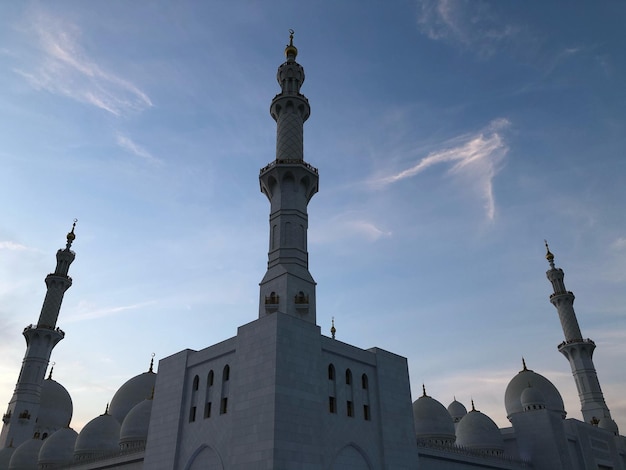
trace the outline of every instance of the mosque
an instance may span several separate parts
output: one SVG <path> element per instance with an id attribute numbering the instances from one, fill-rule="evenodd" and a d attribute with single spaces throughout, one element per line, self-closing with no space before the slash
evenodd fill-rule
<path id="1" fill-rule="evenodd" d="M 70 469 L 227 470 L 404 470 L 526 469 L 547 470 L 626 470 L 626 437 L 622 436 L 606 405 L 592 359 L 596 343 L 582 336 L 573 307 L 574 294 L 566 290 L 563 271 L 555 266 L 553 254 L 547 249 L 548 277 L 554 291 L 549 300 L 556 307 L 566 339 L 557 348 L 569 361 L 580 398 L 584 421 L 567 418 L 561 394 L 547 378 L 525 367 L 512 378 L 503 397 L 510 426 L 501 429 L 487 416 L 454 400 L 447 408 L 425 392 L 412 403 L 406 358 L 378 348 L 364 350 L 336 340 L 333 326 L 330 337 L 323 335 L 316 323 L 316 284 L 308 268 L 307 235 L 308 223 L 307 204 L 318 190 L 319 171 L 303 159 L 303 125 L 310 113 L 309 101 L 300 91 L 305 78 L 292 35 L 276 77 L 282 90 L 271 101 L 270 114 L 277 124 L 276 159 L 260 170 L 260 189 L 270 201 L 268 267 L 260 285 L 258 318 L 238 328 L 237 335 L 198 351 L 187 349 L 160 360 L 157 374 L 152 368 L 130 379 L 115 393 L 105 413 L 92 419 L 78 434 L 70 426 L 73 402 L 67 390 L 46 372 L 54 346 L 66 336 L 57 323 L 64 294 L 73 282 L 68 273 L 74 257 L 75 226 L 67 236 L 67 245 L 56 253 L 56 270 L 45 278 L 47 290 L 38 322 L 23 329 L 27 348 L 13 395 L 3 416 L 0 438 L 0 470 Z"/>

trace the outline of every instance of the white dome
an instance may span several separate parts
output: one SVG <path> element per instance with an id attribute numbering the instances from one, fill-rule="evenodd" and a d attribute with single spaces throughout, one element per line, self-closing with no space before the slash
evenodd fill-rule
<path id="1" fill-rule="evenodd" d="M 537 373 L 524 367 L 509 383 L 505 392 L 505 407 L 509 420 L 513 414 L 523 412 L 524 410 L 521 397 L 525 389 L 529 387 L 536 389 L 542 395 L 546 408 L 551 411 L 557 412 L 564 418 L 566 415 L 562 398 L 559 392 L 556 388 L 549 380 Z"/>
<path id="2" fill-rule="evenodd" d="M 473 409 L 463 417 L 457 425 L 456 434 L 456 444 L 460 446 L 472 449 L 480 450 L 497 455 L 504 453 L 504 442 L 500 431 L 495 423 L 487 416 L 479 411 Z"/>
<path id="3" fill-rule="evenodd" d="M 121 449 L 125 449 L 143 446 L 147 440 L 148 430 L 153 399 L 146 399 L 141 402 L 131 409 L 124 420 L 120 432 L 120 438 L 119 442 Z"/>
<path id="4" fill-rule="evenodd" d="M 529 411 L 541 409 L 546 409 L 545 400 L 540 390 L 536 387 L 528 386 L 523 391 L 520 397 L 520 401 L 522 405 L 524 411 Z"/>
<path id="5" fill-rule="evenodd" d="M 37 418 L 36 431 L 40 432 L 42 436 L 46 433 L 50 434 L 59 429 L 69 425 L 73 412 L 73 406 L 71 398 L 66 389 L 56 381 L 49 378 L 43 381 L 41 395 L 40 407 Z"/>
<path id="6" fill-rule="evenodd" d="M 447 410 L 452 418 L 454 423 L 458 423 L 467 413 L 466 407 L 455 399 L 448 407 Z"/>
<path id="7" fill-rule="evenodd" d="M 51 435 L 44 441 L 39 453 L 38 463 L 42 466 L 52 466 L 68 464 L 72 462 L 76 440 L 78 435 L 73 429 L 65 427 L 58 430 Z"/>
<path id="8" fill-rule="evenodd" d="M 416 433 L 416 437 L 420 439 L 435 440 L 453 443 L 455 439 L 455 434 L 454 423 L 446 408 L 438 401 L 424 394 L 414 402 L 412 406 L 413 410 L 413 415 Z"/>
<path id="9" fill-rule="evenodd" d="M 151 396 L 156 380 L 156 373 L 149 371 L 132 378 L 120 387 L 111 401 L 109 409 L 109 413 L 117 419 L 120 425 L 128 413 L 134 406 Z"/>
<path id="10" fill-rule="evenodd" d="M 9 467 L 9 463 L 12 455 L 14 453 L 15 449 L 14 447 L 5 447 L 7 448 L 0 449 L 0 469 L 6 469 Z"/>
<path id="11" fill-rule="evenodd" d="M 44 441 L 34 438 L 26 441 L 16 448 L 12 455 L 8 468 L 10 470 L 37 470 L 38 456 L 41 447 Z"/>
<path id="12" fill-rule="evenodd" d="M 74 451 L 75 460 L 79 461 L 85 459 L 102 456 L 119 450 L 120 423 L 111 415 L 106 413 L 95 418 L 85 425 L 77 437 Z"/>

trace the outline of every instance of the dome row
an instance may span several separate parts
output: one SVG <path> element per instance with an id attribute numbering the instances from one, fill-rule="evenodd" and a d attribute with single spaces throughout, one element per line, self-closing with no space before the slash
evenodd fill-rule
<path id="1" fill-rule="evenodd" d="M 79 434 L 67 426 L 70 418 L 66 419 L 67 401 L 59 388 L 53 385 L 46 386 L 54 391 L 54 396 L 62 406 L 53 412 L 46 411 L 46 417 L 50 417 L 49 421 L 55 423 L 60 419 L 64 419 L 63 426 L 56 426 L 57 430 L 44 440 L 38 437 L 25 442 L 17 448 L 10 447 L 0 450 L 0 469 L 5 468 L 12 470 L 33 470 L 51 468 L 77 461 L 93 459 L 112 453 L 142 447 L 147 438 L 156 374 L 150 370 L 127 381 L 115 394 L 106 412 L 87 423 Z M 71 417 L 71 400 L 63 387 L 56 384 L 64 390 L 69 400 Z M 42 393 L 42 408 L 45 394 Z"/>

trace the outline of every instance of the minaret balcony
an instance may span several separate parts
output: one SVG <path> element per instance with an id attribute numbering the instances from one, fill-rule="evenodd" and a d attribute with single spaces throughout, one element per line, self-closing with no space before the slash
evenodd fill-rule
<path id="1" fill-rule="evenodd" d="M 279 304 L 280 296 L 274 292 L 272 292 L 269 296 L 265 296 L 265 309 L 267 313 L 273 313 L 277 311 L 279 307 Z"/>
<path id="2" fill-rule="evenodd" d="M 318 174 L 318 169 L 314 167 L 308 163 L 302 160 L 298 159 L 278 159 L 273 161 L 260 170 L 260 175 L 264 174 L 265 172 L 278 165 L 285 164 L 289 165 L 296 164 L 301 165 L 313 172 L 313 173 Z"/>
<path id="3" fill-rule="evenodd" d="M 589 338 L 585 339 L 580 338 L 582 339 L 576 339 L 564 341 L 557 346 L 559 350 L 569 345 L 582 344 L 586 344 L 593 345 L 595 348 L 595 342 Z"/>

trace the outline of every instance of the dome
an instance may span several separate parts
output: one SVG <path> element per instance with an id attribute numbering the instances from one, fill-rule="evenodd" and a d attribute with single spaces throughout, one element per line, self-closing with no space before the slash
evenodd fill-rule
<path id="1" fill-rule="evenodd" d="M 540 390 L 536 387 L 528 386 L 523 391 L 520 397 L 520 401 L 522 405 L 524 411 L 529 411 L 541 409 L 546 409 L 545 400 Z"/>
<path id="2" fill-rule="evenodd" d="M 75 444 L 78 434 L 71 428 L 65 427 L 56 431 L 44 441 L 39 453 L 38 464 L 44 468 L 72 463 Z"/>
<path id="3" fill-rule="evenodd" d="M 529 387 L 536 389 L 541 394 L 546 408 L 551 411 L 557 412 L 564 418 L 566 415 L 564 408 L 563 400 L 559 392 L 553 384 L 547 379 L 524 366 L 524 369 L 517 374 L 509 383 L 505 392 L 505 406 L 508 418 L 517 413 L 524 411 L 522 400 L 522 393 Z"/>
<path id="4" fill-rule="evenodd" d="M 619 433 L 618 426 L 616 422 L 612 419 L 608 417 L 604 417 L 602 418 L 601 418 L 598 424 L 598 428 L 604 429 L 609 431 L 618 437 Z"/>
<path id="5" fill-rule="evenodd" d="M 120 423 L 111 415 L 106 413 L 95 418 L 85 425 L 77 437 L 74 451 L 75 460 L 79 461 L 85 459 L 101 456 L 113 452 L 119 451 L 119 447 Z"/>
<path id="6" fill-rule="evenodd" d="M 110 403 L 109 412 L 121 424 L 128 413 L 134 406 L 151 396 L 156 380 L 156 374 L 150 370 L 150 371 L 143 373 L 132 378 L 122 385 L 116 393 Z"/>
<path id="7" fill-rule="evenodd" d="M 9 467 L 9 463 L 13 453 L 14 453 L 15 449 L 14 447 L 5 447 L 7 448 L 0 449 L 0 469 L 6 469 Z"/>
<path id="8" fill-rule="evenodd" d="M 447 410 L 452 418 L 454 423 L 458 423 L 467 413 L 466 407 L 455 399 L 448 407 Z"/>
<path id="9" fill-rule="evenodd" d="M 441 441 L 453 443 L 455 439 L 455 434 L 454 423 L 446 408 L 438 401 L 424 394 L 413 403 L 413 416 L 415 425 L 416 435 L 417 439 L 423 439 Z"/>
<path id="10" fill-rule="evenodd" d="M 141 402 L 131 409 L 124 420 L 120 432 L 120 438 L 119 443 L 121 448 L 125 449 L 137 447 L 144 445 L 147 439 L 148 431 L 153 400 L 147 399 Z"/>
<path id="11" fill-rule="evenodd" d="M 64 387 L 53 379 L 50 378 L 43 381 L 41 395 L 40 407 L 37 418 L 36 430 L 42 434 L 47 433 L 51 433 L 68 425 L 71 419 L 73 412 L 73 405 L 70 395 Z"/>
<path id="12" fill-rule="evenodd" d="M 35 438 L 26 441 L 16 448 L 12 455 L 8 468 L 10 470 L 37 470 L 38 455 L 43 442 L 42 440 Z"/>
<path id="13" fill-rule="evenodd" d="M 485 451 L 492 454 L 498 455 L 504 453 L 504 442 L 500 431 L 495 423 L 486 415 L 473 409 L 463 417 L 457 425 L 456 434 L 456 444 L 460 446 L 472 449 Z"/>

